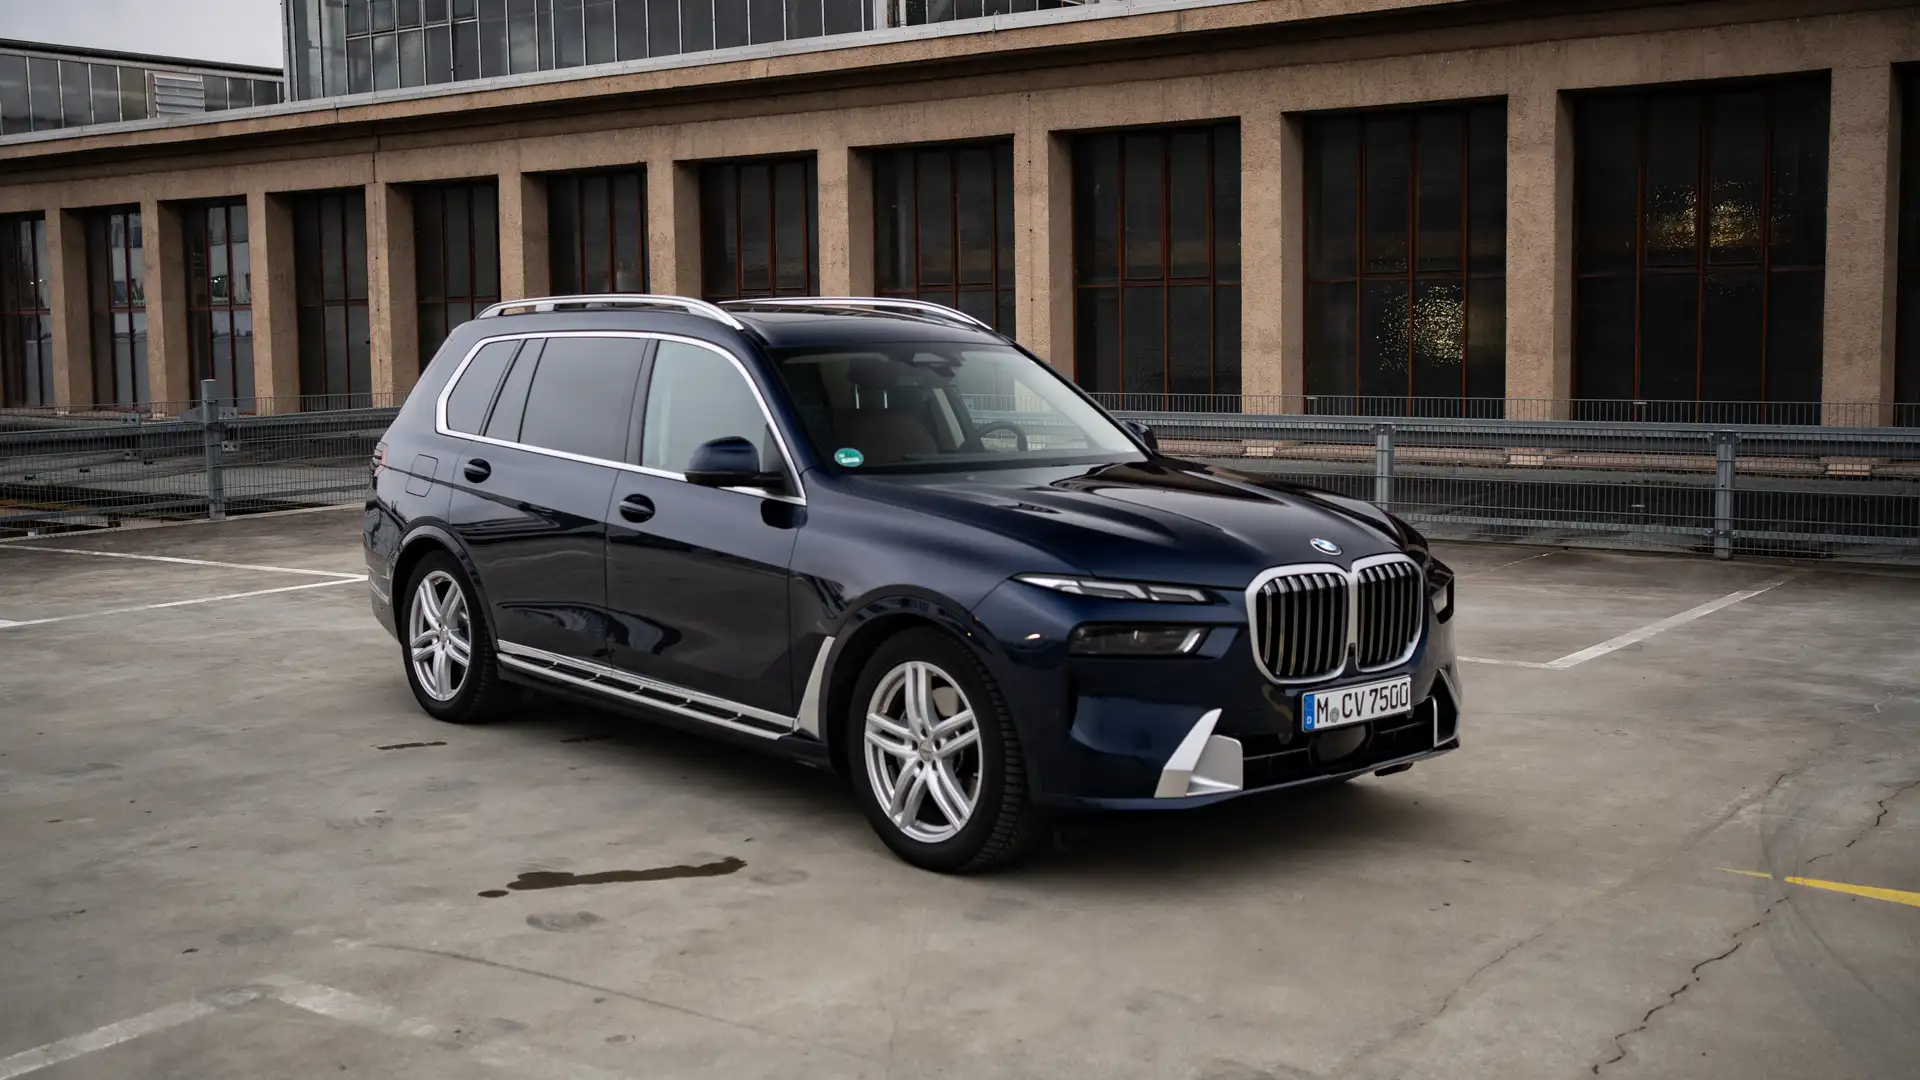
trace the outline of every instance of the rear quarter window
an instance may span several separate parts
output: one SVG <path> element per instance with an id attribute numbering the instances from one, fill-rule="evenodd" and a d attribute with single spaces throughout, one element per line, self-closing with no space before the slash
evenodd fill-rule
<path id="1" fill-rule="evenodd" d="M 496 341 L 485 344 L 466 366 L 448 396 L 446 406 L 446 424 L 449 430 L 469 434 L 480 434 L 502 378 L 519 345 L 519 341 Z"/>

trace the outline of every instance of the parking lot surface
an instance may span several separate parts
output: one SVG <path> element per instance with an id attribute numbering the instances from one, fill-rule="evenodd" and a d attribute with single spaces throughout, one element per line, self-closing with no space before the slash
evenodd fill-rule
<path id="1" fill-rule="evenodd" d="M 369 614 L 354 511 L 331 511 L 0 544 L 0 1080 L 136 1077 L 985 1077 L 1194 1078 L 1906 1077 L 1920 1070 L 1920 577 L 1842 568 L 1440 544 L 1460 574 L 1457 640 L 1466 663 L 1465 749 L 1401 775 L 1185 813 L 1075 823 L 1049 852 L 988 876 L 935 877 L 892 859 L 833 776 L 633 721 L 552 702 L 485 728 L 436 725 L 410 699 L 394 644 Z"/>

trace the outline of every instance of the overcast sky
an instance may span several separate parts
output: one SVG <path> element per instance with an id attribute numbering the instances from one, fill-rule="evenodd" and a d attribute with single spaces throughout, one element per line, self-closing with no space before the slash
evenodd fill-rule
<path id="1" fill-rule="evenodd" d="M 274 67 L 282 67 L 280 0 L 0 0 L 0 38 L 127 51 L 210 61 Z"/>

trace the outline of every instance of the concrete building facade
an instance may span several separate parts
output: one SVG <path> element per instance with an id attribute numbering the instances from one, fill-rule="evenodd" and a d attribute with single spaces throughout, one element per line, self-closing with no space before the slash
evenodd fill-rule
<path id="1" fill-rule="evenodd" d="M 1592 0 L 1248 0 L 1226 3 L 1096 4 L 362 94 L 198 117 L 0 139 L 0 313 L 10 340 L 31 317 L 52 342 L 30 401 L 15 359 L 0 378 L 7 405 L 182 407 L 209 376 L 245 407 L 282 410 L 403 395 L 446 330 L 492 300 L 568 291 L 655 291 L 709 296 L 893 294 L 936 298 L 989 318 L 1085 386 L 1147 406 L 1346 411 L 1358 399 L 1415 412 L 1856 423 L 1913 422 L 1903 404 L 1920 403 L 1920 300 L 1910 254 L 1920 242 L 1907 64 L 1920 59 L 1920 14 L 1912 4 L 1859 0 Z"/>

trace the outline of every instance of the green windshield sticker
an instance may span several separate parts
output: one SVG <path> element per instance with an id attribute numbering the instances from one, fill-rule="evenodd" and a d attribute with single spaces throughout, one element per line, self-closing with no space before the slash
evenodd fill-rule
<path id="1" fill-rule="evenodd" d="M 864 461 L 864 456 L 859 450 L 852 448 L 841 448 L 835 452 L 833 456 L 836 463 L 844 467 L 853 468 L 862 465 Z"/>

